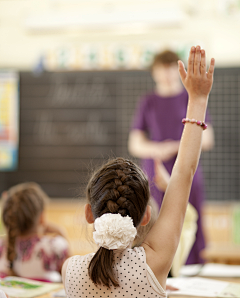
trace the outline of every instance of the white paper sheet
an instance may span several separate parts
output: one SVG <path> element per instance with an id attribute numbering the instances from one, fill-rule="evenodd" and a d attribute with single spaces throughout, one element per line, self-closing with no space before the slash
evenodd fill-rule
<path id="1" fill-rule="evenodd" d="M 209 263 L 209 264 L 204 265 L 199 274 L 199 276 L 212 277 L 240 277 L 240 266 L 236 265 L 232 265 L 220 264 Z"/>
<path id="2" fill-rule="evenodd" d="M 59 291 L 52 294 L 52 297 L 67 297 L 65 290 L 66 289 L 63 289 Z"/>
<path id="3" fill-rule="evenodd" d="M 200 272 L 203 266 L 202 264 L 194 264 L 192 265 L 186 265 L 181 267 L 179 274 L 181 276 L 189 276 L 187 277 L 198 275 Z"/>
<path id="4" fill-rule="evenodd" d="M 240 297 L 240 284 L 226 282 L 209 279 L 197 277 L 191 278 L 169 278 L 167 281 L 167 285 L 170 285 L 179 289 L 178 291 L 169 292 L 171 296 L 177 296 L 181 295 L 186 296 L 209 297 Z"/>

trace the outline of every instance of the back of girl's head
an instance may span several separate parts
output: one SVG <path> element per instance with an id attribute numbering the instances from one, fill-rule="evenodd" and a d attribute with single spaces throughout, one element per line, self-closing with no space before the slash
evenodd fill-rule
<path id="1" fill-rule="evenodd" d="M 25 183 L 17 185 L 11 188 L 5 193 L 3 201 L 2 214 L 2 219 L 7 231 L 7 238 L 8 242 L 7 249 L 7 257 L 11 265 L 14 260 L 16 256 L 15 249 L 15 242 L 17 237 L 21 235 L 25 235 L 29 232 L 35 227 L 40 216 L 44 209 L 45 203 L 47 199 L 47 195 L 43 191 L 38 184 L 32 182 L 30 183 Z"/>
<path id="2" fill-rule="evenodd" d="M 117 158 L 112 160 L 111 160 L 94 173 L 87 186 L 87 194 L 93 215 L 95 219 L 106 213 L 120 214 L 123 216 L 129 216 L 132 218 L 134 226 L 136 227 L 140 224 L 145 212 L 148 202 L 150 194 L 148 180 L 140 168 L 135 164 L 129 160 L 122 158 Z M 113 261 L 113 251 L 100 247 L 89 265 L 89 276 L 96 285 L 105 284 L 108 288 L 111 284 L 115 286 L 119 285 L 113 273 L 112 267 Z"/>

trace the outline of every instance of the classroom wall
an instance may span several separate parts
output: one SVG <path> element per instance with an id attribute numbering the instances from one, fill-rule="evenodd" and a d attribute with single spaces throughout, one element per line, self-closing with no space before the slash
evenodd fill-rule
<path id="1" fill-rule="evenodd" d="M 191 0 L 153 0 L 149 1 L 137 0 L 128 1 L 110 0 L 106 1 L 102 0 L 23 0 L 0 0 L 0 68 L 11 68 L 23 70 L 32 69 L 42 55 L 52 50 L 66 46 L 76 48 L 92 45 L 139 45 L 143 46 L 151 44 L 160 49 L 168 47 L 176 49 L 187 48 L 192 44 L 199 43 L 205 47 L 210 56 L 215 56 L 217 66 L 240 66 L 240 44 L 239 39 L 240 17 L 240 0 L 203 0 L 199 2 Z M 141 14 L 147 22 L 117 23 L 117 18 L 127 15 L 123 12 L 130 12 L 134 18 Z M 112 17 L 114 25 L 102 25 L 101 16 Z M 155 15 L 159 11 L 159 19 Z"/>
<path id="2" fill-rule="evenodd" d="M 60 225 L 66 229 L 70 241 L 72 253 L 82 255 L 92 252 L 97 248 L 92 238 L 92 232 L 93 226 L 87 224 L 84 215 L 84 208 L 85 200 L 52 200 L 47 207 L 47 219 L 55 223 Z M 206 242 L 209 247 L 230 247 L 239 246 L 240 242 L 239 229 L 239 222 L 240 206 L 239 204 L 223 202 L 206 202 L 203 206 L 202 214 L 203 218 L 203 225 Z"/>

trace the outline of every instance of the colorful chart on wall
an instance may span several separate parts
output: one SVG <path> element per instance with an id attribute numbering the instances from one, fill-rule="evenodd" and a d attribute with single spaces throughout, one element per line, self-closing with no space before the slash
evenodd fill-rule
<path id="1" fill-rule="evenodd" d="M 18 87 L 19 77 L 17 73 L 11 72 L 0 72 L 0 171 L 12 171 L 16 169 L 18 164 L 18 154 L 19 132 L 19 96 Z"/>

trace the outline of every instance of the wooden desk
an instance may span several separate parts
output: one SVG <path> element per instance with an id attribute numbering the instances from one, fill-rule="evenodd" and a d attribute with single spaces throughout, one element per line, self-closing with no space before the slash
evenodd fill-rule
<path id="1" fill-rule="evenodd" d="M 240 245 L 226 244 L 219 244 L 212 245 L 208 247 L 207 247 L 201 252 L 201 256 L 207 263 L 211 262 L 212 263 L 218 263 L 236 265 L 240 265 Z"/>
<path id="2" fill-rule="evenodd" d="M 59 289 L 53 291 L 43 295 L 35 297 L 36 298 L 53 298 L 52 295 L 54 293 L 62 289 L 63 288 L 63 284 L 60 284 L 59 287 Z"/>

